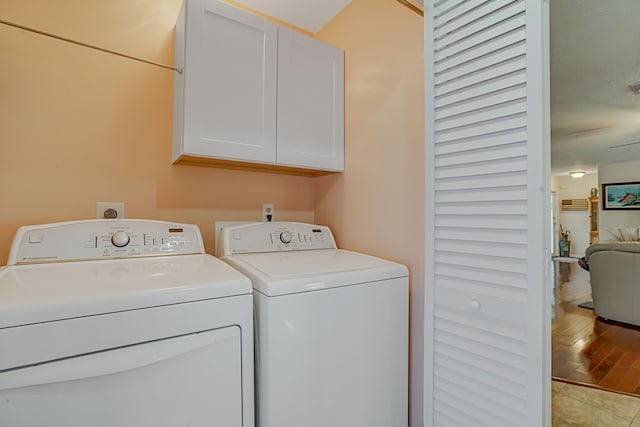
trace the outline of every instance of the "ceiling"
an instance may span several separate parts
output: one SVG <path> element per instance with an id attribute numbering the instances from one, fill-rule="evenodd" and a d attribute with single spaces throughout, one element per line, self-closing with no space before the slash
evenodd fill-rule
<path id="1" fill-rule="evenodd" d="M 551 98 L 552 174 L 563 174 L 573 170 L 583 170 L 595 172 L 598 164 L 640 160 L 640 95 L 635 95 L 628 86 L 640 82 L 640 0 L 554 0 L 550 2 L 551 70 Z"/>
<path id="2" fill-rule="evenodd" d="M 595 174 L 598 164 L 640 160 L 640 95 L 635 95 L 628 86 L 640 82 L 640 0 L 554 0 L 550 2 L 551 74 L 551 96 L 552 174 L 564 174 L 579 169 Z M 348 4 L 351 0 L 236 0 L 247 6 L 311 32 L 316 33 Z"/>
<path id="3" fill-rule="evenodd" d="M 236 1 L 250 8 L 271 16 L 315 34 L 328 22 L 342 10 L 352 0 L 262 0 L 236 0 Z"/>

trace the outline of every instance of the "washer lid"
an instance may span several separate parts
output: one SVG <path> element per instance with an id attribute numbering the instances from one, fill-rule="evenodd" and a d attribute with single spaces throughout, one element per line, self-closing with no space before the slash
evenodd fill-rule
<path id="1" fill-rule="evenodd" d="M 228 262 L 252 279 L 254 289 L 268 296 L 275 296 L 358 284 L 409 276 L 406 266 L 378 258 L 350 251 L 337 249 L 303 251 L 239 254 L 223 258 Z"/>
<path id="2" fill-rule="evenodd" d="M 252 293 L 250 281 L 237 271 L 210 255 L 200 254 L 144 258 L 9 266 L 0 270 L 0 329 L 28 324 L 172 304 Z"/>

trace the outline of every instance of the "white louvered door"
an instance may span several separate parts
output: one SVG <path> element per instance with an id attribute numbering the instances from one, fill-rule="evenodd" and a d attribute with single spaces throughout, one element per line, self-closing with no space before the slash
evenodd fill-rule
<path id="1" fill-rule="evenodd" d="M 550 424 L 549 407 L 550 364 L 548 264 L 545 250 L 548 243 L 548 118 L 547 3 L 542 0 L 440 0 L 425 3 L 425 47 L 427 176 L 425 342 L 425 426 L 481 427 L 544 426 Z"/>

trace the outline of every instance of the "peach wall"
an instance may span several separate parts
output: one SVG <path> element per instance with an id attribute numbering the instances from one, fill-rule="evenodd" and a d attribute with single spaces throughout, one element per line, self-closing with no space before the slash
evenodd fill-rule
<path id="1" fill-rule="evenodd" d="M 355 0 L 319 33 L 317 38 L 346 49 L 346 173 L 315 178 L 170 165 L 172 84 L 171 71 L 40 36 L 0 24 L 0 210 L 0 266 L 6 261 L 12 236 L 19 225 L 95 217 L 96 201 L 124 201 L 127 217 L 142 217 L 196 223 L 202 228 L 208 252 L 212 252 L 215 220 L 259 220 L 262 201 L 275 203 L 277 219 L 320 223 L 332 226 L 341 246 L 408 264 L 411 272 L 411 425 L 421 425 L 422 373 L 421 358 L 424 235 L 424 123 L 422 19 L 393 0 Z M 0 3 L 0 18 L 120 52 L 167 64 L 173 64 L 173 27 L 181 0 L 23 0 Z"/>
<path id="2" fill-rule="evenodd" d="M 126 217 L 161 219 L 199 224 L 209 252 L 213 252 L 214 221 L 219 220 L 260 220 L 262 202 L 274 202 L 277 220 L 314 221 L 314 178 L 188 166 L 170 165 L 172 97 L 172 71 L 56 40 L 0 24 L 0 218 L 0 266 L 6 262 L 11 241 L 17 228 L 22 225 L 68 220 L 94 218 L 96 201 L 124 201 Z M 22 0 L 0 3 L 0 19 L 164 64 L 173 65 L 173 29 L 181 0 Z"/>
<path id="3" fill-rule="evenodd" d="M 423 19 L 394 0 L 354 0 L 342 12 L 317 34 L 317 38 L 346 49 L 346 107 L 345 111 L 346 165 L 344 174 L 318 178 L 315 199 L 315 222 L 332 226 L 341 247 L 363 252 L 401 262 L 409 266 L 411 277 L 411 332 L 410 417 L 412 426 L 422 426 L 424 255 L 424 100 Z"/>

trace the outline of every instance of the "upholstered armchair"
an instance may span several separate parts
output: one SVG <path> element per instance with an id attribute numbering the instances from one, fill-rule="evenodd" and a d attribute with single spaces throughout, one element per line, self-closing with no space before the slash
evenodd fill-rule
<path id="1" fill-rule="evenodd" d="M 585 255 L 588 263 L 591 280 L 592 295 L 595 313 L 603 318 L 635 325 L 640 325 L 640 242 L 606 242 L 593 244 L 587 248 Z"/>

